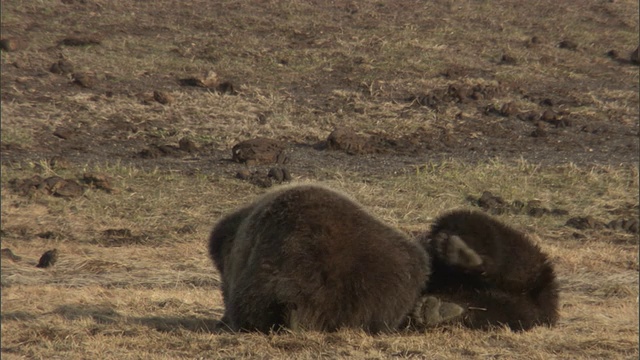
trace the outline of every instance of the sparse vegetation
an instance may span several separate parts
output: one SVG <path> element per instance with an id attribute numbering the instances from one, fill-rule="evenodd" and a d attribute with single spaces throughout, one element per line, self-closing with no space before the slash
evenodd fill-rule
<path id="1" fill-rule="evenodd" d="M 1 241 L 15 256 L 2 252 L 2 358 L 129 359 L 257 358 L 548 358 L 577 359 L 638 357 L 638 233 L 609 222 L 638 219 L 639 72 L 627 55 L 638 47 L 638 1 L 593 2 L 521 1 L 358 1 L 310 2 L 300 1 L 144 2 L 103 0 L 30 2 L 2 0 L 1 38 L 19 40 L 2 49 Z M 259 137 L 274 139 L 287 149 L 277 165 L 288 168 L 295 182 L 318 181 L 351 194 L 385 222 L 411 233 L 424 231 L 438 214 L 453 208 L 478 208 L 477 200 L 486 190 L 508 202 L 564 210 L 558 213 L 505 212 L 495 216 L 532 236 L 553 260 L 561 284 L 561 317 L 558 326 L 518 334 L 503 330 L 480 332 L 451 327 L 419 333 L 372 336 L 359 332 L 269 334 L 220 334 L 210 331 L 223 312 L 220 279 L 206 253 L 206 239 L 215 221 L 223 214 L 263 193 L 275 180 L 265 177 L 273 164 L 231 162 L 231 148 L 238 142 Z M 356 154 L 324 149 L 326 137 L 337 127 L 348 128 L 367 144 Z M 81 86 L 74 74 L 48 72 L 63 57 L 90 79 Z M 178 79 L 203 76 L 207 71 L 217 73 L 217 86 L 183 86 Z M 43 252 L 56 248 L 58 262 L 47 268 L 35 268 Z M 581 229 L 566 225 L 574 217 L 592 217 Z M 81 196 L 62 187 L 70 182 L 81 185 Z M 62 41 L 71 37 L 93 39 L 85 45 Z M 155 91 L 168 95 L 172 101 L 158 102 Z M 218 84 L 230 81 L 237 95 Z"/>

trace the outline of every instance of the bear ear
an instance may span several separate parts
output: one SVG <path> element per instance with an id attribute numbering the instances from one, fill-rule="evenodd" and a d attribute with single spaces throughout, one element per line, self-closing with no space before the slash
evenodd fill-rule
<path id="1" fill-rule="evenodd" d="M 214 227 L 210 235 L 208 246 L 209 254 L 219 272 L 222 274 L 224 267 L 225 260 L 231 251 L 235 238 L 237 232 L 242 223 L 252 211 L 252 207 L 246 207 L 223 217 Z"/>
<path id="2" fill-rule="evenodd" d="M 431 245 L 435 251 L 434 250 L 434 255 L 440 259 L 446 264 L 453 265 L 465 268 L 474 268 L 483 264 L 482 258 L 457 235 L 451 235 L 444 232 L 439 232 L 431 241 Z"/>

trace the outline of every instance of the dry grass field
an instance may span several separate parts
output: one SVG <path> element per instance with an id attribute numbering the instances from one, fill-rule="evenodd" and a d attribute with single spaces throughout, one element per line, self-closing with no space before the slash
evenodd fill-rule
<path id="1" fill-rule="evenodd" d="M 42 1 L 1 0 L 1 249 L 1 303 L 1 354 L 4 359 L 143 359 L 402 358 L 638 359 L 638 348 L 639 69 L 632 53 L 639 46 L 638 1 L 467 0 L 405 1 L 205 1 L 62 0 Z M 282 182 L 271 170 L 285 168 L 295 183 L 319 182 L 347 192 L 386 222 L 411 234 L 425 231 L 437 215 L 454 208 L 482 209 L 478 200 L 486 190 L 504 200 L 483 209 L 528 234 L 553 259 L 561 289 L 561 319 L 556 326 L 517 334 L 503 328 L 485 332 L 445 326 L 424 332 L 370 336 L 358 330 L 332 333 L 232 334 L 212 331 L 223 312 L 219 275 L 206 255 L 207 233 L 219 217 Z M 232 159 L 233 146 L 254 138 L 273 139 L 269 146 L 254 149 L 263 157 L 245 162 Z M 36 267 L 43 252 L 57 248 L 57 261 L 51 267 Z M 342 129 L 344 137 L 328 137 L 336 129 Z"/>

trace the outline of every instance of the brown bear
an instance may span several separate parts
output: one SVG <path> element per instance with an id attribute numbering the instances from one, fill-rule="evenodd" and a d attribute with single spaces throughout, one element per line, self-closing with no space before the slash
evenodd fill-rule
<path id="1" fill-rule="evenodd" d="M 216 224 L 209 238 L 209 253 L 222 278 L 222 290 L 225 307 L 225 313 L 221 321 L 232 331 L 269 331 L 284 328 L 305 330 L 334 331 L 341 328 L 360 328 L 371 333 L 394 331 L 417 322 L 408 320 L 413 316 L 423 316 L 418 322 L 423 325 L 431 325 L 459 315 L 462 311 L 461 307 L 427 296 L 421 300 L 422 292 L 429 279 L 430 261 L 420 244 L 374 217 L 355 201 L 343 194 L 319 185 L 295 185 L 280 188 L 265 195 L 224 217 Z"/>
<path id="2" fill-rule="evenodd" d="M 424 293 L 437 299 L 460 305 L 466 311 L 454 321 L 470 328 L 483 329 L 506 325 L 514 331 L 526 330 L 538 325 L 554 325 L 558 319 L 558 309 L 559 295 L 554 269 L 547 256 L 524 234 L 483 213 L 474 211 L 460 210 L 445 214 L 437 219 L 428 233 L 418 239 L 431 257 L 432 272 Z"/>

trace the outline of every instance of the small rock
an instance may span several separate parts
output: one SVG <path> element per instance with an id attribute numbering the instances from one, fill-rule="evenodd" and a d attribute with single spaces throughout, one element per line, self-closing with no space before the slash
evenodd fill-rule
<path id="1" fill-rule="evenodd" d="M 99 189 L 105 190 L 109 193 L 114 193 L 115 191 L 114 187 L 111 184 L 111 178 L 104 174 L 90 173 L 83 173 L 83 181 L 90 186 L 94 186 Z"/>
<path id="2" fill-rule="evenodd" d="M 274 185 L 270 177 L 254 177 L 250 180 L 252 184 L 262 188 L 268 188 Z"/>
<path id="3" fill-rule="evenodd" d="M 341 150 L 351 155 L 358 154 L 363 154 L 371 151 L 368 143 L 368 139 L 362 136 L 347 128 L 337 128 L 331 133 L 330 133 L 326 141 L 327 148 L 331 150 Z"/>
<path id="4" fill-rule="evenodd" d="M 639 232 L 639 223 L 638 219 L 617 219 L 619 220 L 614 220 L 607 224 L 606 227 L 617 231 L 625 231 L 636 234 Z"/>
<path id="5" fill-rule="evenodd" d="M 514 102 L 509 102 L 504 104 L 503 105 L 499 111 L 502 116 L 508 117 L 516 115 L 518 113 L 518 109 Z"/>
<path id="6" fill-rule="evenodd" d="M 51 65 L 50 70 L 50 72 L 57 74 L 68 74 L 73 73 L 74 69 L 73 65 L 69 60 L 65 59 L 61 59 L 55 63 Z"/>
<path id="7" fill-rule="evenodd" d="M 630 60 L 633 64 L 640 65 L 640 46 L 636 48 L 635 51 L 631 52 L 630 56 Z"/>
<path id="8" fill-rule="evenodd" d="M 71 165 L 69 161 L 65 158 L 61 156 L 53 156 L 49 161 L 49 166 L 53 169 L 68 169 Z"/>
<path id="9" fill-rule="evenodd" d="M 183 152 L 193 153 L 198 151 L 198 148 L 195 143 L 191 140 L 187 138 L 181 138 L 179 141 L 179 146 L 180 150 L 185 151 Z"/>
<path id="10" fill-rule="evenodd" d="M 151 146 L 151 147 L 141 150 L 138 155 L 143 158 L 148 159 L 155 159 L 160 157 L 163 155 L 162 151 L 155 146 Z"/>
<path id="11" fill-rule="evenodd" d="M 65 140 L 69 139 L 74 136 L 74 132 L 73 130 L 66 127 L 58 127 L 53 133 L 53 135 Z"/>
<path id="12" fill-rule="evenodd" d="M 101 39 L 96 36 L 71 36 L 64 39 L 60 40 L 59 44 L 67 46 L 78 46 L 97 45 L 101 44 Z"/>
<path id="13" fill-rule="evenodd" d="M 13 179 L 9 181 L 9 184 L 13 190 L 20 194 L 24 196 L 29 196 L 37 192 L 40 188 L 43 181 L 43 178 L 38 175 L 35 175 L 30 178 L 24 179 Z"/>
<path id="14" fill-rule="evenodd" d="M 219 84 L 216 89 L 219 93 L 225 94 L 236 95 L 238 94 L 234 87 L 232 83 L 228 81 L 226 81 Z"/>
<path id="15" fill-rule="evenodd" d="M 578 44 L 570 40 L 562 40 L 558 45 L 559 48 L 564 49 L 570 50 L 574 51 L 578 49 Z"/>
<path id="16" fill-rule="evenodd" d="M 179 83 L 184 86 L 190 86 L 208 88 L 216 88 L 220 83 L 218 76 L 215 72 L 211 71 L 206 71 L 203 76 L 197 77 L 191 77 L 187 78 L 179 79 Z"/>
<path id="17" fill-rule="evenodd" d="M 537 123 L 536 121 L 536 129 L 531 132 L 531 137 L 539 137 L 539 138 L 547 136 L 547 132 L 546 127 L 542 121 L 538 121 Z"/>
<path id="18" fill-rule="evenodd" d="M 171 95 L 165 92 L 158 91 L 154 91 L 153 96 L 154 100 L 161 104 L 166 105 L 172 103 L 174 99 Z"/>
<path id="19" fill-rule="evenodd" d="M 605 225 L 601 222 L 597 220 L 590 216 L 585 217 L 577 217 L 571 218 L 567 221 L 565 225 L 571 227 L 581 230 L 590 229 L 602 229 Z"/>
<path id="20" fill-rule="evenodd" d="M 47 268 L 54 265 L 57 262 L 58 258 L 58 250 L 56 249 L 51 249 L 53 250 L 46 251 L 41 257 L 36 267 L 41 268 Z"/>
<path id="21" fill-rule="evenodd" d="M 243 180 L 248 180 L 251 176 L 251 174 L 249 170 L 245 169 L 240 169 L 236 174 L 236 178 Z"/>
<path id="22" fill-rule="evenodd" d="M 73 73 L 73 83 L 81 86 L 87 88 L 91 88 L 95 86 L 97 82 L 97 79 L 95 73 L 91 72 L 75 72 L 77 73 Z"/>
<path id="23" fill-rule="evenodd" d="M 1 250 L 1 258 L 4 259 L 8 259 L 14 262 L 20 261 L 21 259 L 21 257 L 14 254 L 11 249 L 7 248 L 5 248 Z"/>
<path id="24" fill-rule="evenodd" d="M 541 37 L 537 36 L 532 36 L 530 40 L 530 43 L 533 44 L 542 44 L 544 41 Z"/>
<path id="25" fill-rule="evenodd" d="M 514 56 L 507 54 L 503 54 L 500 60 L 500 64 L 507 65 L 513 65 L 517 64 L 517 60 Z"/>
<path id="26" fill-rule="evenodd" d="M 550 107 L 554 105 L 554 101 L 553 100 L 549 98 L 546 98 L 540 101 L 540 105 Z"/>
<path id="27" fill-rule="evenodd" d="M 65 180 L 57 182 L 51 187 L 50 191 L 54 196 L 65 197 L 69 198 L 82 196 L 84 193 L 84 187 L 83 187 L 75 181 L 69 179 L 65 179 Z"/>
<path id="28" fill-rule="evenodd" d="M 237 162 L 250 164 L 267 163 L 277 163 L 279 159 L 284 156 L 284 145 L 280 142 L 271 139 L 261 138 L 257 138 L 237 143 L 232 149 L 232 159 Z"/>
<path id="29" fill-rule="evenodd" d="M 275 167 L 270 169 L 269 168 L 268 174 L 267 176 L 271 178 L 277 182 L 280 183 L 283 181 L 284 177 L 282 169 L 277 167 Z"/>
<path id="30" fill-rule="evenodd" d="M 617 50 L 613 49 L 606 53 L 606 56 L 613 59 L 618 59 L 619 57 L 619 52 Z"/>
<path id="31" fill-rule="evenodd" d="M 12 52 L 20 50 L 24 48 L 24 43 L 23 41 L 16 38 L 2 38 L 4 39 L 0 39 L 0 48 L 4 51 Z"/>
<path id="32" fill-rule="evenodd" d="M 51 231 L 46 231 L 36 234 L 37 237 L 45 239 L 51 239 L 62 238 L 62 235 L 58 233 Z"/>
<path id="33" fill-rule="evenodd" d="M 556 114 L 551 110 L 545 110 L 542 114 L 540 118 L 543 121 L 548 122 L 552 122 L 556 120 Z"/>
<path id="34" fill-rule="evenodd" d="M 488 191 L 484 191 L 480 198 L 477 199 L 478 206 L 489 212 L 493 214 L 503 214 L 509 211 L 510 206 L 506 202 L 504 199 L 499 196 L 495 195 Z"/>

